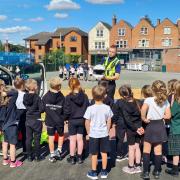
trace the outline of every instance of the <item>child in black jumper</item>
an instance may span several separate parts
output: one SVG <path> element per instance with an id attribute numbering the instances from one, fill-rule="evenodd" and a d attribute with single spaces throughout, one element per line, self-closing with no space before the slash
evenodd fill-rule
<path id="1" fill-rule="evenodd" d="M 142 128 L 141 115 L 140 111 L 140 107 L 137 101 L 133 98 L 133 94 L 131 89 L 129 86 L 125 85 L 123 86 L 121 86 L 119 90 L 119 93 L 122 98 L 123 99 L 118 101 L 120 102 L 119 110 L 121 113 L 118 117 L 120 116 L 124 119 L 119 121 L 121 122 L 125 121 L 125 125 L 127 134 L 127 139 L 129 151 L 129 161 L 128 166 L 123 167 L 123 171 L 130 174 L 140 173 L 141 171 L 140 165 L 141 155 L 139 144 L 140 144 L 141 136 L 144 132 L 144 129 Z"/>
<path id="2" fill-rule="evenodd" d="M 38 86 L 37 85 L 37 81 L 36 81 L 33 79 L 28 79 L 26 82 L 26 88 L 28 92 L 28 93 L 24 95 L 24 97 L 23 102 L 27 110 L 26 115 L 26 146 L 28 157 L 28 161 L 32 161 L 33 159 L 32 144 L 33 138 L 34 136 L 34 143 L 35 157 L 34 157 L 36 161 L 38 161 L 42 160 L 42 157 L 40 155 L 40 141 L 42 129 L 41 113 L 44 111 L 42 101 L 38 94 L 36 94 Z"/>
<path id="3" fill-rule="evenodd" d="M 12 168 L 15 168 L 21 166 L 23 163 L 20 161 L 16 160 L 16 146 L 18 139 L 18 131 L 17 133 L 18 127 L 17 110 L 16 105 L 16 101 L 18 94 L 16 90 L 12 89 L 12 87 L 9 87 L 9 90 L 7 87 L 6 91 L 4 88 L 4 92 L 1 92 L 1 105 L 3 106 L 1 110 L 1 117 L 3 113 L 4 115 L 4 120 L 2 128 L 4 136 L 3 149 L 3 163 L 1 163 L 5 166 L 10 164 L 11 169 Z M 10 160 L 8 157 L 8 145 L 10 145 Z"/>
<path id="4" fill-rule="evenodd" d="M 77 144 L 77 161 L 80 165 L 83 161 L 82 161 L 83 141 L 83 136 L 85 129 L 85 120 L 83 117 L 86 110 L 89 104 L 89 101 L 87 96 L 83 91 L 80 85 L 80 83 L 78 79 L 76 78 L 71 78 L 69 81 L 69 86 L 71 90 L 70 94 L 68 95 L 67 96 L 65 101 L 64 112 L 66 119 L 68 119 L 68 127 L 70 138 L 70 156 L 67 160 L 69 163 L 74 164 L 76 163 L 75 153 L 76 149 L 76 142 Z"/>
<path id="5" fill-rule="evenodd" d="M 63 95 L 60 91 L 61 87 L 61 79 L 58 77 L 54 77 L 49 80 L 50 88 L 51 89 L 47 92 L 43 98 L 43 106 L 44 104 L 46 114 L 45 123 L 47 127 L 47 131 L 49 138 L 49 146 L 50 154 L 49 161 L 51 162 L 55 162 L 57 159 L 62 160 L 62 149 L 64 137 L 64 117 L 63 110 L 65 99 Z M 59 136 L 58 141 L 58 148 L 55 152 L 54 149 L 54 136 L 56 131 L 57 131 Z"/>

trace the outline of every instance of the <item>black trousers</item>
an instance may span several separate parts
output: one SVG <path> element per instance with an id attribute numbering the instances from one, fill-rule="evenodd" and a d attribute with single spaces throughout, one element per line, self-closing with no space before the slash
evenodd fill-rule
<path id="1" fill-rule="evenodd" d="M 19 121 L 18 128 L 18 132 L 19 130 L 22 134 L 22 142 L 23 152 L 26 152 L 26 128 L 25 124 L 26 120 L 26 110 L 24 109 L 18 109 L 17 112 L 17 117 Z"/>
<path id="2" fill-rule="evenodd" d="M 125 132 L 126 134 L 126 129 L 122 128 L 118 126 L 116 126 L 116 144 L 117 156 L 122 156 L 126 154 L 125 151 L 124 142 Z"/>
<path id="3" fill-rule="evenodd" d="M 115 81 L 108 81 L 108 89 L 107 94 L 110 98 L 114 100 L 114 96 L 116 88 L 116 84 Z"/>
<path id="4" fill-rule="evenodd" d="M 32 155 L 33 154 L 32 147 L 32 143 L 34 138 L 34 150 L 35 156 L 39 157 L 40 155 L 40 143 L 41 135 L 41 131 L 37 131 L 32 128 L 33 127 L 27 126 L 26 127 L 26 148 L 28 155 Z"/>

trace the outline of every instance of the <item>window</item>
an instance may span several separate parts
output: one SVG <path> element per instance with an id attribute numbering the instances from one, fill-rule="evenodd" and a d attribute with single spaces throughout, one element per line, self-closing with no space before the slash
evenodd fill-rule
<path id="1" fill-rule="evenodd" d="M 105 42 L 95 42 L 95 49 L 105 49 Z"/>
<path id="2" fill-rule="evenodd" d="M 71 47 L 70 50 L 70 52 L 75 53 L 73 52 L 77 52 L 77 48 L 75 47 Z"/>
<path id="3" fill-rule="evenodd" d="M 142 27 L 141 30 L 141 34 L 146 35 L 148 34 L 148 28 L 144 27 Z"/>
<path id="4" fill-rule="evenodd" d="M 42 46 L 40 44 L 39 46 L 39 50 L 41 50 Z"/>
<path id="5" fill-rule="evenodd" d="M 118 40 L 120 41 L 116 41 L 117 48 L 127 48 L 128 42 L 127 40 Z"/>
<path id="6" fill-rule="evenodd" d="M 125 36 L 125 28 L 122 28 L 118 29 L 118 35 L 121 36 Z"/>
<path id="7" fill-rule="evenodd" d="M 165 27 L 164 30 L 164 34 L 171 34 L 171 28 L 169 27 Z"/>
<path id="8" fill-rule="evenodd" d="M 162 39 L 162 46 L 169 47 L 167 46 L 172 46 L 172 39 Z"/>
<path id="9" fill-rule="evenodd" d="M 141 40 L 139 40 L 139 42 L 138 47 L 149 47 L 149 40 L 143 39 Z"/>
<path id="10" fill-rule="evenodd" d="M 103 37 L 103 30 L 97 30 L 97 37 Z"/>
<path id="11" fill-rule="evenodd" d="M 77 37 L 75 36 L 71 36 L 70 39 L 71 42 L 73 42 L 77 41 Z"/>

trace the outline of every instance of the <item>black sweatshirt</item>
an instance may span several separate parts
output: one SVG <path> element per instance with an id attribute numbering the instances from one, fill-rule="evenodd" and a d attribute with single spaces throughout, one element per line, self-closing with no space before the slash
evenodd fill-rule
<path id="1" fill-rule="evenodd" d="M 27 111 L 26 114 L 26 124 L 32 126 L 36 123 L 33 121 L 39 121 L 41 118 L 41 113 L 45 112 L 44 111 L 44 110 L 41 98 L 35 93 L 29 93 L 25 94 L 23 99 L 23 103 L 25 106 Z"/>
<path id="2" fill-rule="evenodd" d="M 136 132 L 138 128 L 140 128 L 142 125 L 140 109 L 139 109 L 137 100 L 136 100 L 132 102 L 128 102 L 122 99 L 119 99 L 114 106 L 113 111 L 114 114 L 113 119 L 112 117 L 114 123 L 118 126 L 123 127 L 121 128 L 126 128 L 134 132 Z"/>
<path id="3" fill-rule="evenodd" d="M 44 107 L 46 114 L 45 124 L 48 126 L 52 127 L 57 126 L 64 127 L 64 116 L 63 109 L 65 101 L 65 97 L 64 96 L 61 92 L 55 93 L 48 91 L 44 96 L 42 100 L 43 102 Z"/>
<path id="4" fill-rule="evenodd" d="M 70 121 L 75 121 L 84 122 L 84 118 L 83 117 L 87 108 L 89 105 L 89 101 L 87 96 L 84 92 L 80 91 L 79 93 L 75 94 L 70 94 L 66 96 L 64 110 L 65 118 L 69 120 Z"/>
<path id="5" fill-rule="evenodd" d="M 7 105 L 3 107 L 4 119 L 3 128 L 1 129 L 5 130 L 9 127 L 13 125 L 18 125 L 17 114 L 16 101 L 18 96 L 18 92 L 16 90 L 12 90 L 6 94 L 8 95 L 6 96 L 10 97 L 10 99 Z"/>

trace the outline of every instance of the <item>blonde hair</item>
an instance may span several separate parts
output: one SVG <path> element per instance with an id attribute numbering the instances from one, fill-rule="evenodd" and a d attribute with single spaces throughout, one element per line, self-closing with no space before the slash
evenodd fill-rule
<path id="1" fill-rule="evenodd" d="M 144 98 L 153 97 L 153 93 L 152 89 L 150 85 L 144 85 L 141 90 L 141 94 Z"/>
<path id="2" fill-rule="evenodd" d="M 13 89 L 15 89 L 11 86 L 6 86 L 3 92 L 0 93 L 0 106 L 5 106 L 9 103 L 10 97 L 7 96 L 7 93 L 11 91 Z"/>
<path id="3" fill-rule="evenodd" d="M 152 90 L 155 97 L 155 102 L 158 104 L 156 105 L 162 106 L 167 99 L 167 92 L 166 85 L 163 81 L 159 80 L 155 81 L 154 81 L 152 85 Z"/>
<path id="4" fill-rule="evenodd" d="M 179 81 L 177 79 L 173 79 L 167 82 L 169 83 L 167 84 L 168 88 L 168 95 L 174 94 L 174 86 L 175 82 Z"/>
<path id="5" fill-rule="evenodd" d="M 175 99 L 180 105 L 180 81 L 176 81 L 174 85 L 174 91 Z"/>
<path id="6" fill-rule="evenodd" d="M 92 92 L 93 99 L 96 101 L 103 101 L 105 97 L 106 93 L 106 88 L 105 87 L 101 85 L 96 85 L 98 86 L 93 87 Z"/>
<path id="7" fill-rule="evenodd" d="M 50 88 L 54 89 L 55 90 L 60 90 L 61 88 L 61 79 L 58 77 L 52 77 L 49 81 Z"/>
<path id="8" fill-rule="evenodd" d="M 27 90 L 28 91 L 32 91 L 36 90 L 37 85 L 37 81 L 33 79 L 30 79 L 26 80 L 25 86 Z"/>

